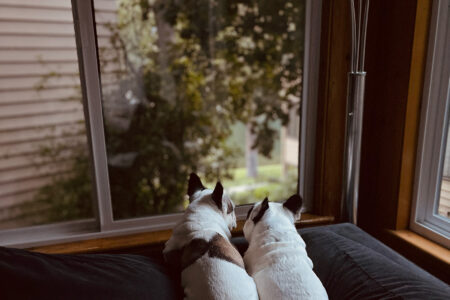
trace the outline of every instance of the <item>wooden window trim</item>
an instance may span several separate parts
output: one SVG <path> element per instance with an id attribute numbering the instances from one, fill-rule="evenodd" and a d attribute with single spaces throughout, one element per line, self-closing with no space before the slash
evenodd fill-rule
<path id="1" fill-rule="evenodd" d="M 429 25 L 431 17 L 432 0 L 400 1 L 379 0 L 370 3 L 366 63 L 367 76 L 362 148 L 358 226 L 373 235 L 436 276 L 444 279 L 442 270 L 449 265 L 443 262 L 441 255 L 449 253 L 443 251 L 430 254 L 430 249 L 441 249 L 440 246 L 408 230 L 414 186 L 416 160 L 421 104 L 427 52 Z M 345 106 L 350 42 L 349 38 L 350 26 L 348 15 L 348 1 L 324 0 L 322 12 L 322 30 L 316 147 L 315 203 L 314 213 L 335 216 L 339 221 L 341 193 L 342 163 L 344 143 Z"/>
<path id="2" fill-rule="evenodd" d="M 447 136 L 447 104 L 448 81 L 440 80 L 448 77 L 448 65 L 450 61 L 446 59 L 447 33 L 449 0 L 435 0 L 433 4 L 429 29 L 429 36 L 427 45 L 428 51 L 426 61 L 426 68 L 423 86 L 422 106 L 421 110 L 419 136 L 417 145 L 416 166 L 410 223 L 409 224 L 411 230 L 449 248 L 450 248 L 449 231 L 449 222 L 445 218 L 435 215 L 435 210 L 438 205 L 443 182 L 441 177 L 443 170 Z"/>
<path id="3" fill-rule="evenodd" d="M 322 5 L 322 16 L 319 79 L 319 83 L 316 136 L 315 172 L 314 195 L 314 207 L 313 212 L 320 215 L 333 215 L 339 221 L 343 165 L 343 161 L 345 118 L 345 111 L 347 88 L 347 75 L 350 64 L 350 21 L 348 17 L 349 7 L 348 1 L 323 0 Z"/>
<path id="4" fill-rule="evenodd" d="M 406 230 L 385 230 L 383 235 L 380 238 L 389 246 L 432 274 L 449 284 L 450 284 L 450 279 L 448 276 L 448 270 L 450 270 L 450 250 L 414 232 L 404 229 Z"/>
<path id="5" fill-rule="evenodd" d="M 28 248 L 28 250 L 42 253 L 53 254 L 69 254 L 90 253 L 109 252 L 119 250 L 126 251 L 124 250 L 139 247 L 151 247 L 157 245 L 161 245 L 169 239 L 172 233 L 171 229 L 158 231 L 148 232 L 135 234 L 109 237 L 92 239 L 67 243 Z M 302 228 L 330 224 L 334 222 L 334 217 L 328 216 L 320 216 L 304 213 L 306 214 L 302 214 L 302 219 L 295 225 Z M 238 227 L 232 232 L 233 236 L 237 236 L 242 235 L 242 229 L 245 221 L 238 221 Z"/>
<path id="6" fill-rule="evenodd" d="M 368 231 L 386 228 L 393 229 L 408 229 L 413 185 L 422 92 L 426 58 L 428 31 L 432 0 L 419 0 L 408 2 L 396 2 L 381 0 L 370 4 L 366 57 L 367 77 L 362 146 L 359 205 L 360 226 Z M 322 30 L 316 147 L 315 202 L 314 213 L 322 215 L 332 215 L 340 220 L 340 204 L 342 188 L 342 172 L 347 82 L 347 75 L 349 70 L 350 40 L 349 34 L 351 30 L 348 15 L 349 9 L 347 1 L 324 0 L 322 12 Z M 379 47 L 382 42 L 390 44 Z"/>
<path id="7" fill-rule="evenodd" d="M 430 22 L 432 10 L 432 1 L 418 1 L 417 5 L 412 56 L 409 88 L 403 141 L 403 145 L 400 176 L 400 181 L 398 201 L 398 206 L 395 229 L 400 230 L 404 230 L 408 228 L 410 223 L 411 207 L 413 195 L 415 175 L 416 158 L 418 142 L 421 108 L 421 103 L 423 92 L 423 86 L 425 74 Z"/>

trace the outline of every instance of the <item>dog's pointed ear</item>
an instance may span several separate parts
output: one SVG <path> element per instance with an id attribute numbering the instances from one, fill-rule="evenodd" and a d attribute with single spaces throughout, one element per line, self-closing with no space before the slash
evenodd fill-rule
<path id="1" fill-rule="evenodd" d="M 202 183 L 200 179 L 197 174 L 193 173 L 191 173 L 189 178 L 188 187 L 188 191 L 187 193 L 190 198 L 195 192 L 196 192 L 200 190 L 204 190 L 205 188 Z"/>
<path id="2" fill-rule="evenodd" d="M 258 212 L 258 213 L 253 219 L 254 224 L 258 223 L 264 215 L 267 210 L 268 210 L 269 206 L 268 196 L 263 201 Z"/>
<path id="3" fill-rule="evenodd" d="M 295 194 L 293 195 L 283 203 L 283 206 L 292 212 L 296 217 L 298 213 L 299 213 L 302 206 L 302 198 L 297 194 Z"/>
<path id="4" fill-rule="evenodd" d="M 220 211 L 221 209 L 222 211 L 222 203 L 223 187 L 220 181 L 218 182 L 217 182 L 213 192 L 211 196 L 213 200 L 216 204 Z"/>

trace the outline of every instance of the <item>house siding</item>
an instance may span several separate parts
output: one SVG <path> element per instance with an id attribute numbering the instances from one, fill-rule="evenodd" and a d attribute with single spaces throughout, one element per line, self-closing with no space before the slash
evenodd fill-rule
<path id="1" fill-rule="evenodd" d="M 87 144 L 86 140 L 75 36 L 70 0 L 0 0 L 0 229 L 30 225 L 41 220 L 37 219 L 38 212 L 32 216 L 21 216 L 20 209 L 14 209 L 21 204 L 32 200 L 37 191 L 50 182 L 53 175 L 63 175 L 70 171 L 66 162 L 70 162 L 72 155 L 70 147 L 62 154 L 63 162 L 57 162 L 44 158 L 41 153 L 43 147 L 51 147 L 61 144 L 82 143 Z M 100 23 L 115 22 L 115 1 L 96 1 L 96 11 L 98 11 Z M 106 26 L 97 26 L 99 47 L 109 47 L 110 33 Z M 112 74 L 117 66 L 110 63 L 107 70 Z M 103 79 L 106 84 L 115 80 L 107 75 Z"/>

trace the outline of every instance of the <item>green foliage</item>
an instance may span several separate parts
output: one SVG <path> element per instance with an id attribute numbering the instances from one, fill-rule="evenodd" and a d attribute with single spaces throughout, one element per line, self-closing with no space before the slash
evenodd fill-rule
<path id="1" fill-rule="evenodd" d="M 110 183 L 114 216 L 118 219 L 178 211 L 184 208 L 187 175 L 194 170 L 209 180 L 231 178 L 239 149 L 227 142 L 232 134 L 232 126 L 237 122 L 250 123 L 256 136 L 255 148 L 263 155 L 269 157 L 278 133 L 273 124 L 286 124 L 289 119 L 288 109 L 299 106 L 301 91 L 303 44 L 304 1 L 289 2 L 279 1 L 243 1 L 176 0 L 161 1 L 123 0 L 119 4 L 117 26 L 110 25 L 112 49 L 100 49 L 101 70 L 106 70 L 108 64 L 121 65 L 126 72 L 115 72 L 116 89 L 103 89 L 103 100 Z M 86 152 L 76 155 L 72 173 L 54 180 L 52 184 L 41 189 L 36 199 L 50 204 L 58 218 L 70 219 L 84 217 L 92 208 L 88 167 Z M 270 187 L 253 191 L 258 198 L 268 192 Z"/>
<path id="2" fill-rule="evenodd" d="M 93 216 L 92 185 L 90 178 L 90 165 L 88 159 L 86 147 L 79 144 L 71 148 L 71 157 L 70 161 L 58 161 L 58 165 L 68 165 L 70 169 L 70 173 L 53 176 L 51 183 L 41 188 L 36 195 L 33 205 L 27 204 L 29 211 L 40 207 L 40 218 L 49 223 L 79 219 L 90 218 Z M 55 145 L 51 147 L 42 148 L 41 152 L 44 157 L 52 158 L 55 163 L 55 158 L 62 158 L 64 150 L 67 150 L 67 145 Z"/>
<path id="3" fill-rule="evenodd" d="M 210 96 L 226 110 L 224 117 L 232 121 L 239 120 L 245 123 L 250 122 L 256 137 L 255 147 L 266 156 L 270 156 L 276 135 L 276 130 L 270 125 L 275 121 L 281 121 L 284 126 L 289 120 L 288 110 L 297 105 L 301 96 L 301 84 L 303 59 L 304 21 L 304 1 L 287 2 L 281 1 L 259 1 L 255 0 L 221 1 L 197 0 L 180 1 L 170 0 L 165 11 L 169 22 L 175 27 L 180 29 L 180 45 L 193 44 L 198 45 L 193 55 L 185 54 L 188 58 L 193 60 L 195 66 L 201 66 L 200 70 L 208 80 L 207 84 Z"/>
<path id="4" fill-rule="evenodd" d="M 291 195 L 297 192 L 298 176 L 296 168 L 289 168 L 286 175 L 282 177 L 281 165 L 266 165 L 268 166 L 263 166 L 258 169 L 258 177 L 254 179 L 252 178 L 243 178 L 245 175 L 245 169 L 236 169 L 234 173 L 234 181 L 225 181 L 225 186 L 232 186 L 240 184 L 244 182 L 250 187 L 248 190 L 240 192 L 233 193 L 232 198 L 236 205 L 258 202 L 262 200 L 266 197 L 269 197 L 270 201 L 283 201 Z"/>

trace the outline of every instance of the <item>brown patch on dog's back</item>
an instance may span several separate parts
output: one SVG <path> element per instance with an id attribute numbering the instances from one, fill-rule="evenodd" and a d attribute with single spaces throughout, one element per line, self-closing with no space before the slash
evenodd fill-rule
<path id="1" fill-rule="evenodd" d="M 209 243 L 202 239 L 193 239 L 189 244 L 184 247 L 181 256 L 181 270 L 183 270 L 192 264 L 206 253 L 210 247 Z"/>
<path id="2" fill-rule="evenodd" d="M 210 257 L 214 257 L 225 260 L 234 264 L 244 269 L 245 269 L 244 264 L 242 257 L 235 247 L 226 239 L 219 234 L 217 234 L 211 239 L 208 253 Z"/>
<path id="3" fill-rule="evenodd" d="M 178 264 L 181 269 L 181 271 L 190 266 L 207 253 L 208 253 L 209 257 L 213 257 L 228 261 L 244 269 L 245 269 L 242 257 L 238 251 L 229 241 L 219 234 L 217 234 L 208 242 L 202 239 L 194 239 L 180 250 L 171 251 L 170 260 L 173 264 Z M 175 257 L 179 255 L 178 259 Z"/>

